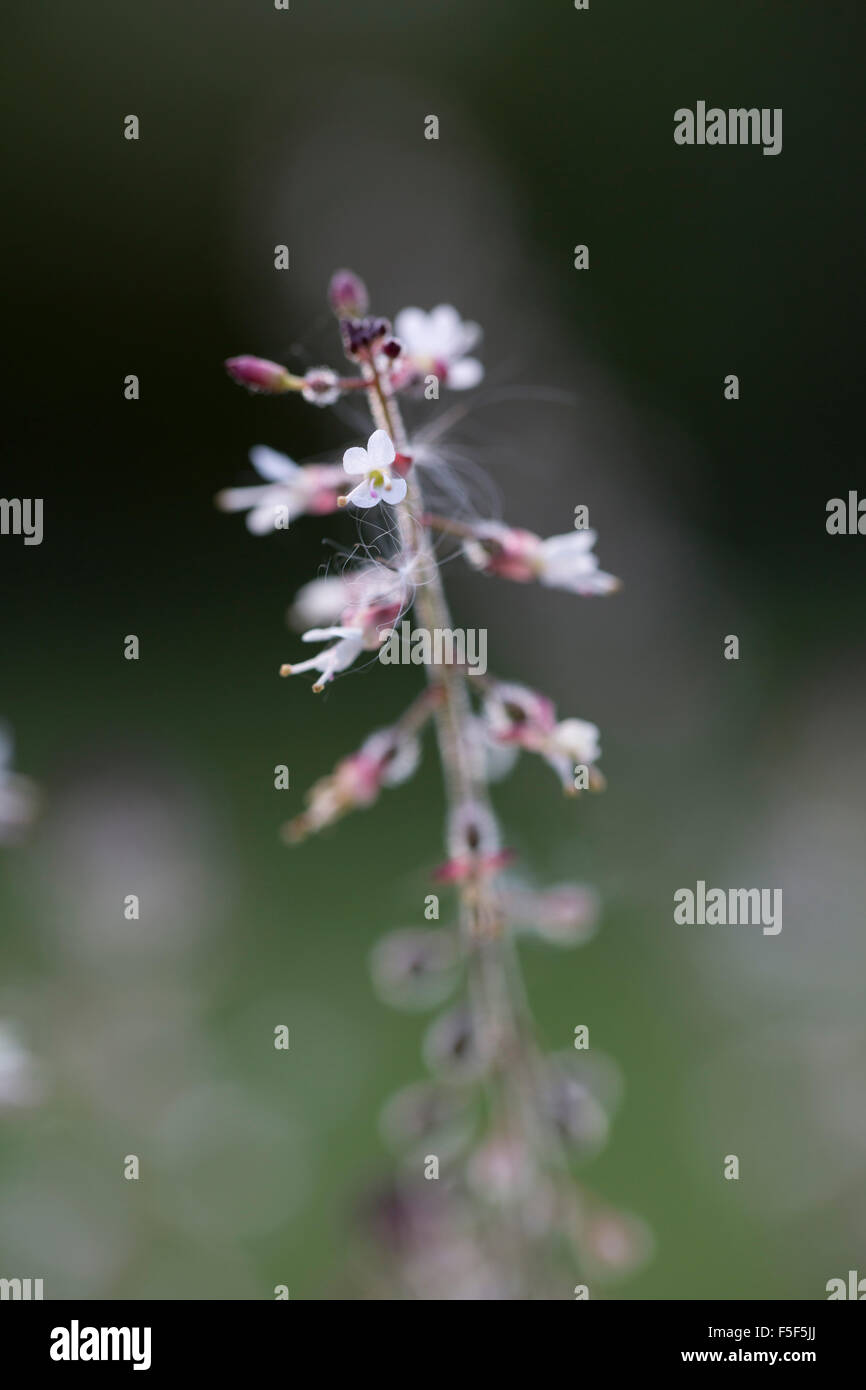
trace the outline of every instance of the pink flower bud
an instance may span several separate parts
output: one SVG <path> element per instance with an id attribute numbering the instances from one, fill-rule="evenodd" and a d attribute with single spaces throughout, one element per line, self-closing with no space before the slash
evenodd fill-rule
<path id="1" fill-rule="evenodd" d="M 469 563 L 475 568 L 485 573 L 521 582 L 529 582 L 537 577 L 537 565 L 542 542 L 540 537 L 528 531 L 508 527 L 494 522 L 479 525 L 474 537 L 465 543 L 464 552 Z"/>
<path id="2" fill-rule="evenodd" d="M 556 711 L 553 702 L 543 695 L 516 683 L 495 682 L 491 684 L 484 703 L 484 715 L 491 737 L 497 742 L 515 744 L 533 751 L 542 749 L 556 728 Z"/>
<path id="3" fill-rule="evenodd" d="M 293 389 L 300 385 L 297 378 L 293 377 L 284 366 L 265 359 L 246 355 L 228 359 L 225 363 L 226 370 L 232 379 L 249 390 L 271 394 L 280 393 Z"/>
<path id="4" fill-rule="evenodd" d="M 369 306 L 369 298 L 365 284 L 355 273 L 347 269 L 341 269 L 334 273 L 329 284 L 328 299 L 332 309 L 338 318 L 362 318 L 366 313 Z"/>
<path id="5" fill-rule="evenodd" d="M 367 807 L 375 802 L 383 788 L 397 785 L 410 777 L 417 767 L 420 755 L 420 746 L 417 738 L 396 727 L 377 731 L 370 735 L 359 749 L 341 760 L 330 774 L 314 784 L 307 796 L 307 807 L 300 815 L 283 827 L 284 838 L 290 843 L 295 843 L 335 822 L 349 811 Z"/>

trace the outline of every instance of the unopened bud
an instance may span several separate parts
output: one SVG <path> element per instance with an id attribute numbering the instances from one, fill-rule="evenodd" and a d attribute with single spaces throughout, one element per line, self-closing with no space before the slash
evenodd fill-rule
<path id="1" fill-rule="evenodd" d="M 341 319 L 349 318 L 356 319 L 361 318 L 366 314 L 369 304 L 368 292 L 364 283 L 355 273 L 347 269 L 341 269 L 333 274 L 328 289 L 328 300 L 336 316 Z"/>
<path id="2" fill-rule="evenodd" d="M 346 353 L 349 358 L 356 359 L 369 353 L 372 348 L 377 347 L 390 334 L 391 324 L 386 318 L 366 317 L 342 319 L 340 325 Z"/>
<path id="3" fill-rule="evenodd" d="M 269 360 L 247 355 L 229 359 L 224 363 L 228 374 L 239 384 L 251 391 L 273 394 L 302 389 L 303 383 L 301 379 L 293 376 L 284 366 Z"/>

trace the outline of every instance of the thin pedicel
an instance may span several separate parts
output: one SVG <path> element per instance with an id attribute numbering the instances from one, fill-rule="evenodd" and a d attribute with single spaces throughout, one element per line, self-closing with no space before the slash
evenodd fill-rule
<path id="1" fill-rule="evenodd" d="M 588 1049 L 587 1027 L 576 1026 L 573 1050 L 551 1058 L 540 1051 L 525 995 L 514 942 L 522 929 L 563 945 L 585 940 L 595 923 L 593 892 L 573 883 L 538 892 L 514 876 L 514 855 L 503 843 L 488 784 L 524 749 L 542 755 L 569 794 L 603 788 L 598 728 L 582 719 L 558 719 L 553 702 L 523 685 L 468 673 L 464 665 L 427 664 L 427 688 L 396 723 L 374 732 L 308 792 L 305 810 L 283 829 L 286 840 L 295 844 L 410 777 L 420 761 L 419 735 L 429 720 L 435 726 L 446 791 L 446 860 L 434 873 L 435 882 L 455 889 L 457 924 L 397 932 L 380 943 L 373 956 L 373 981 L 389 1003 L 425 1008 L 445 1001 L 463 974 L 466 994 L 427 1033 L 423 1054 L 435 1079 L 395 1096 L 384 1114 L 384 1134 L 404 1155 L 406 1176 L 373 1205 L 372 1221 L 390 1255 L 395 1293 L 418 1297 L 565 1298 L 590 1296 L 588 1283 L 573 1285 L 574 1273 L 591 1282 L 631 1270 L 646 1254 L 648 1238 L 641 1222 L 605 1207 L 571 1178 L 570 1161 L 594 1151 L 606 1133 L 612 1067 Z M 350 271 L 339 271 L 331 280 L 329 299 L 354 377 L 320 366 L 298 377 L 279 364 L 244 355 L 226 363 L 231 377 L 253 391 L 300 395 L 313 405 L 331 405 L 346 393 L 365 392 L 374 428 L 364 446 L 351 446 L 339 464 L 302 466 L 262 445 L 249 456 L 263 484 L 223 491 L 216 500 L 224 510 L 247 512 L 247 525 L 256 535 L 283 529 L 300 515 L 381 509 L 380 552 L 303 587 L 292 608 L 305 642 L 323 644 L 314 656 L 282 666 L 281 675 L 315 672 L 313 691 L 320 692 L 365 653 L 375 652 L 405 613 L 429 633 L 453 629 L 435 543 L 436 532 L 455 536 L 469 565 L 486 574 L 592 596 L 613 593 L 619 582 L 599 568 L 591 530 L 546 538 L 493 521 L 468 522 L 429 512 L 414 454 L 423 452 L 425 477 L 436 464 L 429 429 L 415 450 L 399 402 L 438 398 L 439 388 L 465 390 L 480 383 L 484 368 L 472 354 L 482 332 L 450 306 L 403 310 L 393 322 L 370 314 L 366 286 Z M 427 898 L 424 917 L 438 921 L 438 897 Z"/>

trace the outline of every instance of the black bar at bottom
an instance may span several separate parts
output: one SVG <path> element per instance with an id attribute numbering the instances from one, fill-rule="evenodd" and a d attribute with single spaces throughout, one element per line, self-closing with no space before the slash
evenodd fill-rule
<path id="1" fill-rule="evenodd" d="M 386 1312 L 376 1303 L 275 1301 L 261 1302 L 6 1302 L 0 1303 L 0 1354 L 20 1372 L 97 1376 L 107 1368 L 114 1374 L 139 1374 L 153 1380 L 186 1372 L 221 1378 L 267 1365 L 307 1377 L 310 1359 L 329 1374 L 342 1359 L 358 1369 L 394 1374 L 392 1359 L 405 1362 L 404 1339 L 423 1338 L 423 1364 L 432 1370 L 430 1305 L 419 1330 L 419 1313 L 407 1305 Z M 577 1367 L 593 1352 L 609 1370 L 667 1371 L 674 1367 L 717 1366 L 805 1366 L 821 1372 L 861 1367 L 864 1324 L 860 1313 L 832 1302 L 668 1302 L 590 1301 L 573 1303 L 547 1328 L 554 1338 L 566 1337 Z M 485 1313 L 464 1307 L 435 1312 L 436 1330 L 447 1334 L 449 1316 L 458 1317 L 458 1328 L 475 1332 L 470 1345 L 481 1335 L 487 1364 L 522 1331 L 510 1312 L 506 1336 L 491 1339 Z M 541 1368 L 555 1347 L 549 1342 L 522 1345 L 530 1358 L 537 1354 Z M 527 1334 L 535 1330 L 534 1314 L 528 1314 Z M 450 1375 L 457 1368 L 444 1348 Z"/>

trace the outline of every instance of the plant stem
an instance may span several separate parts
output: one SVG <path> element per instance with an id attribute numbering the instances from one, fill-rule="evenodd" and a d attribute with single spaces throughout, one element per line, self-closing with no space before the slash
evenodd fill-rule
<path id="1" fill-rule="evenodd" d="M 471 706 L 463 674 L 449 665 L 430 665 L 426 668 L 429 684 L 441 687 L 442 695 L 435 711 L 437 733 L 447 792 L 452 807 L 475 801 L 492 818 L 493 814 L 484 777 L 468 740 L 468 721 L 471 715 Z M 423 626 L 430 631 L 450 629 L 452 624 L 448 603 L 429 532 L 422 520 L 423 496 L 417 473 L 412 473 L 411 492 L 420 507 L 417 513 L 402 505 L 396 509 L 403 548 L 413 560 L 417 582 L 414 605 Z M 368 398 L 374 423 L 388 433 L 399 452 L 408 453 L 409 444 L 397 402 L 372 360 L 364 365 L 364 374 L 368 384 Z"/>
<path id="2" fill-rule="evenodd" d="M 558 1217 L 568 1225 L 575 1221 L 581 1198 L 568 1180 L 561 1140 L 544 1108 L 544 1063 L 539 1051 L 519 965 L 501 900 L 489 873 L 481 872 L 458 883 L 460 927 L 467 950 L 471 1010 L 480 1045 L 489 1061 L 491 1114 L 496 1138 L 512 1144 L 551 1178 Z M 478 751 L 471 722 L 473 712 L 463 668 L 431 663 L 426 666 L 449 810 L 472 804 L 495 827 L 483 758 Z M 395 507 L 400 543 L 415 578 L 414 608 L 422 625 L 429 631 L 451 629 L 452 619 L 431 535 L 432 527 L 462 535 L 465 528 L 425 512 L 422 484 L 416 469 L 411 474 L 407 504 Z M 373 422 L 388 433 L 398 453 L 411 455 L 411 448 L 396 398 L 371 357 L 362 365 Z M 509 1214 L 509 1241 L 522 1256 L 520 1272 L 514 1272 L 527 1291 L 532 1288 L 534 1256 L 530 1192 Z"/>

